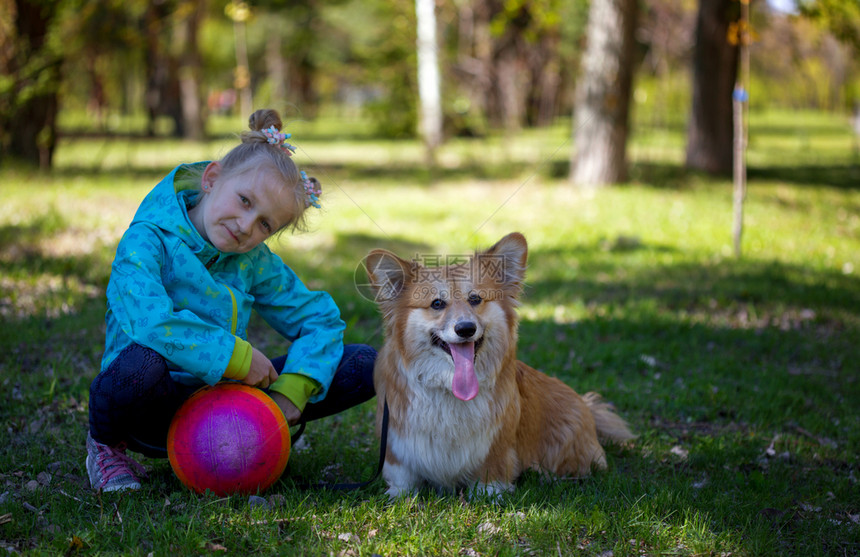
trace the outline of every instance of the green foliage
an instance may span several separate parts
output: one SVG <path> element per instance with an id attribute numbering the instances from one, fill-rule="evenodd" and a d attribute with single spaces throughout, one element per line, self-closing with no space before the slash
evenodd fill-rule
<path id="1" fill-rule="evenodd" d="M 353 61 L 362 67 L 361 77 L 356 84 L 361 88 L 360 94 L 367 97 L 366 111 L 372 121 L 377 134 L 389 138 L 406 138 L 415 136 L 417 129 L 417 91 L 415 39 L 415 23 L 414 4 L 409 2 L 365 2 L 356 0 L 349 5 L 350 12 L 358 11 L 362 14 L 359 20 L 386 21 L 386 25 L 365 27 L 362 33 L 363 39 L 355 49 Z"/>
<path id="2" fill-rule="evenodd" d="M 493 18 L 490 23 L 490 31 L 497 37 L 501 37 L 510 29 L 515 28 L 522 32 L 526 41 L 536 43 L 547 34 L 556 35 L 561 24 L 561 7 L 563 3 L 557 0 L 508 0 L 503 3 L 502 8 Z"/>
<path id="3" fill-rule="evenodd" d="M 2 24 L 0 38 L 0 160 L 4 160 L 9 153 L 30 163 L 39 163 L 49 159 L 55 143 L 55 131 L 51 125 L 49 116 L 55 109 L 57 96 L 61 86 L 61 68 L 64 56 L 60 37 L 55 22 L 66 6 L 66 2 L 44 2 L 34 1 L 15 4 L 7 1 L 0 5 L 0 13 L 9 19 Z M 17 28 L 20 22 L 22 29 Z"/>
<path id="4" fill-rule="evenodd" d="M 841 118 L 813 113 L 750 113 L 750 163 L 743 259 L 731 257 L 731 183 L 683 171 L 683 129 L 646 128 L 633 139 L 633 181 L 586 196 L 565 182 L 569 126 L 479 140 L 454 139 L 440 150 L 441 169 L 431 176 L 423 166 L 423 150 L 417 141 L 377 140 L 357 124 L 341 119 L 296 123 L 302 139 L 298 162 L 323 180 L 324 206 L 309 234 L 280 237 L 271 244 L 311 287 L 331 291 L 348 323 L 347 341 L 381 344 L 379 311 L 355 287 L 358 263 L 368 250 L 382 246 L 408 257 L 418 254 L 463 254 L 518 229 L 530 239 L 529 267 L 521 311 L 519 357 L 582 391 L 597 390 L 614 403 L 640 436 L 630 445 L 608 449 L 609 470 L 584 480 L 549 480 L 528 472 L 512 494 L 493 500 L 438 495 L 430 491 L 389 504 L 381 482 L 351 494 L 296 488 L 298 481 L 355 481 L 370 477 L 377 463 L 373 402 L 307 426 L 307 447 L 293 453 L 288 474 L 259 500 L 194 495 L 182 488 L 165 461 L 144 460 L 151 476 L 140 493 L 97 495 L 88 490 L 83 462 L 89 384 L 98 369 L 103 343 L 104 292 L 114 248 L 144 194 L 179 160 L 203 159 L 224 151 L 235 140 L 206 143 L 93 138 L 64 139 L 52 174 L 0 169 L 0 369 L 5 398 L 0 413 L 0 548 L 28 554 L 137 554 L 574 555 L 846 555 L 860 546 L 857 479 L 860 474 L 860 394 L 855 363 L 860 357 L 860 178 L 851 129 Z M 268 355 L 283 352 L 283 344 L 261 321 L 253 323 L 251 341 Z M 224 131 L 242 126 L 238 120 L 216 123 Z M 346 124 L 352 138 L 337 136 Z"/>
<path id="5" fill-rule="evenodd" d="M 854 0 L 799 0 L 798 4 L 802 13 L 819 22 L 824 26 L 832 31 L 836 37 L 853 45 L 856 52 L 860 52 L 860 4 Z"/>

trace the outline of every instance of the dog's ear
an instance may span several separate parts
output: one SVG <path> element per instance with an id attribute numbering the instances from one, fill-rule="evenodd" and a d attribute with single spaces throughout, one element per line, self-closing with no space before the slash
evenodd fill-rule
<path id="1" fill-rule="evenodd" d="M 407 283 L 408 277 L 412 276 L 412 270 L 413 264 L 406 261 L 386 250 L 377 249 L 370 252 L 364 261 L 372 289 L 375 293 L 375 299 L 377 303 L 383 303 L 395 300 L 403 291 L 404 287 Z"/>
<path id="2" fill-rule="evenodd" d="M 522 289 L 527 262 L 527 255 L 528 249 L 525 237 L 516 231 L 505 236 L 489 249 L 482 253 L 478 253 L 477 257 L 483 276 L 494 277 L 494 280 L 505 287 L 513 297 L 518 296 Z"/>

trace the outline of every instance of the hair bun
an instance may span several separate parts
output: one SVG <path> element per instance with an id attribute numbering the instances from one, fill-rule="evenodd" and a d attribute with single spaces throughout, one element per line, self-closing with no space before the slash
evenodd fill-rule
<path id="1" fill-rule="evenodd" d="M 258 109 L 249 118 L 249 128 L 253 131 L 260 131 L 268 128 L 272 126 L 279 130 L 283 129 L 283 125 L 280 117 L 277 111 L 273 109 Z"/>

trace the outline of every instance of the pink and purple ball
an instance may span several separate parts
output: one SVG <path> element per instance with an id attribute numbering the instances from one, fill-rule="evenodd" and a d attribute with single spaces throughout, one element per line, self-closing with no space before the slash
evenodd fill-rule
<path id="1" fill-rule="evenodd" d="M 209 490 L 218 495 L 253 494 L 264 491 L 281 476 L 286 467 L 290 452 L 290 431 L 282 412 L 273 400 L 261 390 L 239 383 L 225 382 L 199 390 L 182 405 L 174 417 L 169 430 L 167 445 L 169 461 L 176 475 L 188 487 L 199 494 Z"/>

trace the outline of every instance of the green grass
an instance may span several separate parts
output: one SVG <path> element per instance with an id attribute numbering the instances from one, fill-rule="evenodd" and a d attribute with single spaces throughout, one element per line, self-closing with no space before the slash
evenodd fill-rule
<path id="1" fill-rule="evenodd" d="M 597 390 L 613 401 L 640 436 L 634 443 L 608 449 L 609 470 L 584 481 L 551 481 L 526 473 L 515 492 L 497 501 L 425 493 L 389 504 L 381 480 L 355 493 L 296 489 L 294 481 L 356 481 L 372 476 L 376 463 L 372 402 L 307 427 L 308 448 L 292 455 L 288 475 L 264 495 L 267 506 L 252 506 L 247 497 L 196 496 L 182 487 L 165 461 L 143 459 L 151 478 L 140 493 L 97 495 L 88 490 L 83 462 L 89 385 L 98 368 L 103 342 L 104 293 L 114 248 L 141 198 L 177 162 L 217 157 L 232 143 L 225 133 L 205 144 L 115 137 L 65 138 L 57 152 L 57 169 L 49 174 L 7 168 L 0 171 L 0 382 L 5 396 L 0 412 L 0 549 L 35 554 L 113 554 L 522 555 L 860 555 L 860 384 L 860 168 L 849 126 L 839 117 L 811 114 L 753 114 L 743 258 L 731 257 L 731 182 L 683 171 L 683 130 L 636 128 L 630 183 L 585 195 L 564 182 L 570 145 L 567 126 L 478 141 L 452 140 L 440 153 L 441 169 L 430 173 L 417 144 L 376 140 L 356 133 L 340 140 L 327 123 L 295 123 L 299 163 L 321 179 L 326 193 L 311 233 L 277 238 L 272 245 L 309 285 L 332 292 L 349 324 L 346 341 L 381 345 L 379 315 L 355 286 L 355 270 L 368 250 L 383 246 L 404 255 L 467 253 L 517 229 L 530 239 L 530 265 L 521 309 L 520 358 L 583 391 Z M 258 322 L 251 340 L 273 357 L 284 349 Z"/>

